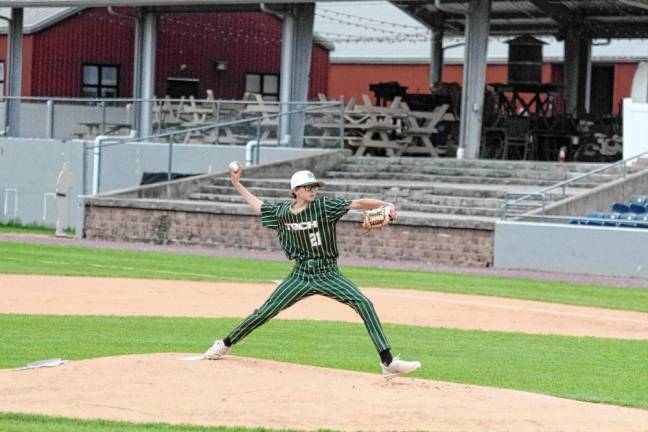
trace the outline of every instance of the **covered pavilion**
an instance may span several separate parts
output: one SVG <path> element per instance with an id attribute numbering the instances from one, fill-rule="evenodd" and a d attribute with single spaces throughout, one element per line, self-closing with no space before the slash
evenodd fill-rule
<path id="1" fill-rule="evenodd" d="M 519 35 L 554 36 L 565 41 L 565 77 L 567 112 L 583 113 L 587 111 L 591 68 L 591 46 L 594 39 L 639 38 L 648 37 L 648 0 L 538 0 L 518 1 L 496 0 L 390 0 L 398 7 L 431 29 L 433 35 L 431 47 L 432 81 L 438 81 L 443 63 L 443 35 L 464 35 L 466 42 L 464 76 L 461 107 L 461 125 L 458 158 L 478 159 L 481 136 L 488 36 Z M 0 0 L 0 7 L 10 7 L 8 39 L 7 96 L 20 97 L 23 17 L 25 7 L 108 7 L 127 6 L 137 8 L 132 17 L 135 24 L 134 98 L 152 99 L 158 13 L 216 11 L 263 11 L 277 15 L 283 22 L 280 95 L 281 103 L 306 101 L 315 9 L 315 0 L 180 0 Z M 281 128 L 283 134 L 292 136 L 291 145 L 303 146 L 304 116 L 294 115 Z M 150 136 L 151 114 L 150 103 L 138 104 L 137 123 L 139 136 Z M 19 124 L 20 99 L 9 99 L 7 103 L 7 125 Z M 324 2 L 337 0 L 316 0 Z"/>

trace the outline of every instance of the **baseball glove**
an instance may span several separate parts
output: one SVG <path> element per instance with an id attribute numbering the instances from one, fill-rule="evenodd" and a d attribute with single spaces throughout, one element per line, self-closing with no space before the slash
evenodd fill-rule
<path id="1" fill-rule="evenodd" d="M 376 229 L 388 224 L 392 219 L 390 215 L 391 208 L 385 206 L 377 208 L 363 211 L 363 218 L 362 227 L 367 230 L 371 230 Z"/>

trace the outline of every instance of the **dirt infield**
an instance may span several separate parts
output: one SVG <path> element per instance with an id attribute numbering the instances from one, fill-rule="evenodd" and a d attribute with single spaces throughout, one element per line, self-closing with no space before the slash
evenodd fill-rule
<path id="1" fill-rule="evenodd" d="M 133 421 L 276 428 L 353 430 L 502 431 L 582 431 L 631 432 L 648 431 L 648 410 L 573 401 L 525 392 L 407 378 L 387 382 L 379 375 L 232 357 L 217 361 L 180 362 L 181 353 L 112 357 L 72 362 L 52 369 L 0 370 L 0 411 Z M 274 288 L 273 284 L 262 285 L 150 280 L 0 275 L 0 313 L 99 315 L 189 316 L 199 317 L 244 316 L 260 304 Z M 447 294 L 407 290 L 363 289 L 385 322 L 430 326 L 648 340 L 648 314 L 487 297 Z M 278 316 L 284 319 L 316 319 L 358 322 L 350 308 L 316 296 L 299 303 Z"/>
<path id="2" fill-rule="evenodd" d="M 648 411 L 574 401 L 530 393 L 432 381 L 403 378 L 388 382 L 377 375 L 233 357 L 217 361 L 184 362 L 179 360 L 180 354 L 156 354 L 143 356 L 123 356 L 73 362 L 56 368 L 25 371 L 0 370 L 0 410 L 86 418 L 103 418 L 142 422 L 188 423 L 192 424 L 303 429 L 368 430 L 485 431 L 591 431 L 620 432 L 645 431 L 648 424 Z"/>
<path id="3" fill-rule="evenodd" d="M 0 313 L 99 315 L 218 317 L 244 317 L 261 304 L 276 286 L 272 284 L 244 284 L 128 279 L 1 275 L 2 297 Z M 383 322 L 425 326 L 529 333 L 603 337 L 623 339 L 648 339 L 648 314 L 482 296 L 474 296 L 407 290 L 381 289 L 362 289 L 374 303 Z M 350 308 L 320 296 L 315 296 L 299 303 L 278 315 L 279 319 L 309 319 L 359 322 L 359 318 Z"/>

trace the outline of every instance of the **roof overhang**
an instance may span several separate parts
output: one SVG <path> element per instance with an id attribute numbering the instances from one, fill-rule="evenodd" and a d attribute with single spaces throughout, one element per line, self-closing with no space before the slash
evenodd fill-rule
<path id="1" fill-rule="evenodd" d="M 251 5 L 263 3 L 270 4 L 293 3 L 314 3 L 316 0 L 266 0 L 262 1 L 256 0 L 109 0 L 9 0 L 0 0 L 0 7 L 13 7 L 17 8 L 24 7 L 95 7 L 118 6 L 203 6 L 226 5 Z"/>
<path id="2" fill-rule="evenodd" d="M 31 34 L 39 32 L 64 20 L 86 9 L 82 7 L 70 7 L 54 8 L 27 8 L 23 30 L 24 34 Z M 232 5 L 230 4 L 212 5 L 198 8 L 202 11 L 218 11 L 222 12 L 231 11 L 260 11 L 259 4 L 253 4 Z M 335 45 L 319 34 L 313 33 L 313 41 L 327 50 L 331 52 L 335 50 Z M 185 5 L 178 5 L 174 6 L 164 6 L 159 9 L 163 12 L 189 12 L 194 10 L 195 8 Z M 7 34 L 7 26 L 6 20 L 0 20 L 0 34 Z M 0 17 L 9 18 L 9 9 L 0 10 Z M 0 1 L 0 5 L 4 3 Z"/>
<path id="3" fill-rule="evenodd" d="M 567 32 L 577 31 L 585 37 L 594 39 L 621 38 L 641 38 L 648 37 L 648 0 L 524 0 L 520 1 L 492 0 L 490 34 L 496 36 L 528 34 L 537 35 L 552 35 L 562 39 Z M 447 0 L 425 1 L 391 0 L 392 3 L 428 27 L 442 27 L 447 35 L 463 35 L 466 24 L 466 15 L 469 11 L 471 0 Z"/>

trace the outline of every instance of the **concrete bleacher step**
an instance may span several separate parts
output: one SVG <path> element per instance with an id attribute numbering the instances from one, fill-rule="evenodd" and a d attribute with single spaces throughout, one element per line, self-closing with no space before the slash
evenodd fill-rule
<path id="1" fill-rule="evenodd" d="M 501 208 L 505 202 L 505 200 L 501 198 L 471 198 L 442 195 L 422 195 L 410 200 L 411 202 L 429 205 L 435 205 L 455 207 L 488 208 Z M 541 206 L 541 201 L 534 201 L 530 200 L 525 202 L 525 205 L 531 208 Z M 547 199 L 547 203 L 554 200 Z"/>
<path id="2" fill-rule="evenodd" d="M 344 184 L 328 183 L 325 187 L 320 190 L 320 193 L 334 192 L 337 193 L 346 193 L 362 195 L 369 195 L 382 194 L 387 189 L 391 188 L 392 185 L 385 186 L 360 184 Z M 289 190 L 291 186 L 287 182 L 284 187 L 264 187 L 268 185 L 262 180 L 245 179 L 244 183 L 248 190 L 257 195 L 262 195 L 274 197 L 290 197 Z M 223 183 L 223 185 L 205 185 L 200 187 L 199 192 L 206 193 L 222 194 L 237 193 L 231 185 L 227 185 Z"/>
<path id="3" fill-rule="evenodd" d="M 250 192 L 257 196 L 261 196 L 283 198 L 290 198 L 289 189 L 264 187 L 247 187 Z M 219 195 L 234 194 L 239 195 L 232 185 L 226 186 L 204 185 L 206 186 L 201 186 L 199 192 L 203 194 L 212 194 Z"/>
<path id="4" fill-rule="evenodd" d="M 394 182 L 400 182 L 417 181 L 433 183 L 459 183 L 482 184 L 518 185 L 544 187 L 553 185 L 557 182 L 555 181 L 525 178 L 509 177 L 505 178 L 497 177 L 461 176 L 450 176 L 423 174 L 415 172 L 391 173 L 387 173 L 379 171 L 371 172 L 357 172 L 335 171 L 330 171 L 326 173 L 326 177 L 336 179 L 365 179 L 369 180 L 380 179 L 384 180 L 388 179 Z M 601 184 L 600 182 L 584 181 L 580 181 L 573 186 L 590 188 Z"/>
<path id="5" fill-rule="evenodd" d="M 434 195 L 473 198 L 494 198 L 502 200 L 518 198 L 533 192 L 531 188 L 519 188 L 515 187 L 511 188 L 503 188 L 496 185 L 478 185 L 466 184 L 464 185 L 438 184 L 423 188 L 413 190 L 410 196 Z M 546 194 L 546 200 L 557 200 L 572 196 L 574 193 L 567 193 L 563 196 L 561 190 L 555 190 Z M 485 186 L 494 186 L 489 188 Z"/>
<path id="6" fill-rule="evenodd" d="M 350 181 L 346 179 L 328 180 L 327 184 L 319 193 L 336 198 L 347 197 L 351 199 L 364 198 L 374 198 L 388 193 L 399 197 L 404 200 L 423 201 L 428 199 L 439 200 L 444 196 L 455 201 L 462 198 L 473 199 L 489 199 L 501 201 L 518 197 L 533 191 L 534 187 L 520 188 L 516 186 L 508 187 L 503 187 L 499 185 L 438 183 L 434 184 L 427 182 L 414 184 L 410 183 L 387 182 L 383 184 L 368 184 L 364 181 Z M 259 179 L 249 178 L 244 181 L 245 185 L 253 194 L 270 198 L 283 199 L 289 199 L 289 182 L 275 179 Z M 203 199 L 214 200 L 209 195 L 213 194 L 218 195 L 238 194 L 227 178 L 218 178 L 213 180 L 212 184 L 201 186 L 192 199 Z M 564 197 L 560 189 L 547 194 L 545 200 L 551 201 L 574 195 L 568 192 Z M 201 194 L 207 194 L 204 198 Z"/>
<path id="7" fill-rule="evenodd" d="M 237 193 L 224 193 L 222 194 L 199 192 L 189 194 L 190 200 L 226 203 L 245 203 L 245 200 Z M 371 198 L 372 196 L 367 194 L 363 194 L 343 192 L 330 192 L 322 193 L 319 195 L 330 198 L 339 198 L 356 199 Z M 252 190 L 249 190 L 256 196 L 263 201 L 278 202 L 290 199 L 288 195 L 284 192 L 281 196 L 277 194 L 273 195 L 256 193 Z"/>
<path id="8" fill-rule="evenodd" d="M 442 176 L 465 177 L 509 178 L 530 179 L 544 180 L 549 181 L 553 184 L 573 178 L 582 173 L 544 170 L 496 169 L 475 168 L 467 169 L 460 167 L 448 167 L 424 166 L 417 170 L 416 173 Z M 335 170 L 353 173 L 369 173 L 376 172 L 378 168 L 368 166 L 360 167 L 342 166 Z M 407 167 L 399 166 L 392 166 L 390 167 L 380 167 L 379 172 L 398 174 L 412 172 Z M 587 181 L 594 182 L 607 182 L 615 179 L 618 175 L 608 174 L 597 174 L 589 177 Z"/>
<path id="9" fill-rule="evenodd" d="M 502 216 L 505 201 L 515 199 L 603 166 L 603 164 L 587 164 L 509 161 L 474 161 L 450 159 L 350 157 L 329 171 L 315 173 L 327 183 L 320 191 L 320 195 L 336 198 L 344 197 L 349 199 L 376 198 L 396 203 L 401 214 L 427 218 L 442 226 L 455 226 L 458 220 L 465 220 L 468 225 L 490 226 Z M 559 188 L 545 194 L 544 198 L 535 196 L 507 210 L 509 214 L 523 213 L 581 193 L 621 177 L 622 173 L 621 168 L 615 173 L 598 174 L 569 185 L 564 192 Z M 201 201 L 215 205 L 248 211 L 246 202 L 234 189 L 228 176 L 218 176 L 194 190 L 188 197 L 192 202 Z M 243 183 L 254 195 L 265 201 L 275 202 L 290 199 L 290 177 L 274 178 L 243 177 Z"/>
<path id="10" fill-rule="evenodd" d="M 369 182 L 363 181 L 365 179 L 350 179 L 346 178 L 332 179 L 325 176 L 319 176 L 322 180 L 326 181 L 326 186 L 321 190 L 324 192 L 333 190 L 339 192 L 346 191 L 352 193 L 381 194 L 386 190 L 395 186 L 399 187 L 405 187 L 409 189 L 422 189 L 430 187 L 428 182 L 410 182 L 396 185 L 393 180 L 383 180 Z M 265 189 L 265 188 L 282 190 L 285 194 L 289 194 L 290 186 L 289 180 L 281 179 L 275 179 L 243 178 L 242 183 L 249 189 Z M 211 179 L 211 184 L 203 186 L 203 188 L 212 187 L 222 188 L 234 190 L 229 179 L 224 177 Z M 208 188 L 204 192 L 211 192 Z"/>
<path id="11" fill-rule="evenodd" d="M 522 161 L 482 160 L 462 160 L 441 158 L 437 159 L 415 158 L 382 158 L 360 157 L 350 157 L 345 160 L 344 166 L 384 167 L 401 166 L 411 168 L 417 168 L 425 166 L 448 167 L 456 167 L 464 169 L 469 169 L 473 168 L 486 169 L 525 170 L 570 172 L 579 173 L 585 173 L 600 168 L 608 164 L 571 162 L 563 163 L 554 162 Z M 617 172 L 623 171 L 619 168 Z"/>
<path id="12" fill-rule="evenodd" d="M 487 208 L 473 207 L 453 206 L 437 205 L 417 203 L 405 203 L 400 206 L 400 210 L 405 211 L 415 211 L 424 212 L 432 214 L 446 214 L 469 216 L 481 216 L 487 218 L 496 218 L 501 217 L 503 211 L 499 208 Z"/>
<path id="13" fill-rule="evenodd" d="M 494 213 L 499 213 L 505 201 L 501 199 L 483 198 L 460 198 L 449 196 L 426 196 L 412 200 L 407 198 L 397 199 L 398 207 L 404 210 L 411 210 L 415 211 L 418 209 L 438 213 L 449 213 L 449 209 L 481 209 L 473 211 L 456 211 L 457 214 L 477 215 L 490 216 Z M 231 204 L 245 204 L 245 200 L 240 195 L 227 193 L 223 194 L 205 193 L 198 192 L 189 195 L 189 200 L 204 201 Z M 370 198 L 370 195 L 362 194 L 356 194 L 345 192 L 326 192 L 321 195 L 331 198 L 340 198 L 355 199 Z M 254 194 L 263 201 L 275 202 L 287 199 L 287 196 L 271 196 L 260 194 Z M 527 207 L 536 207 L 540 204 L 535 204 L 527 203 Z M 440 208 L 443 210 L 436 210 Z"/>

